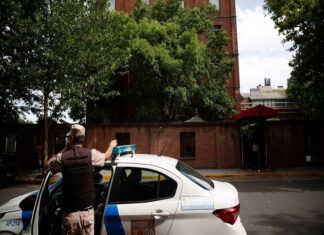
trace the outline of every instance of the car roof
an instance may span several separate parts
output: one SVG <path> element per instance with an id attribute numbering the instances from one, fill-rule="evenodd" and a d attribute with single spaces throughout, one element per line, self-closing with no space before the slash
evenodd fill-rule
<path id="1" fill-rule="evenodd" d="M 119 163 L 127 163 L 140 164 L 147 165 L 160 166 L 165 168 L 168 169 L 171 167 L 175 167 L 178 161 L 177 159 L 165 156 L 161 156 L 152 154 L 126 154 L 128 155 L 119 156 L 116 158 L 114 162 L 118 164 Z"/>

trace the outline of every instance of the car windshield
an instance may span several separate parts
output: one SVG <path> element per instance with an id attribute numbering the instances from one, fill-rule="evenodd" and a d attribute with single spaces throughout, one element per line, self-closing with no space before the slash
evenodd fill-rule
<path id="1" fill-rule="evenodd" d="M 176 169 L 193 182 L 203 188 L 207 190 L 211 190 L 215 187 L 214 186 L 213 182 L 209 179 L 203 176 L 188 165 L 182 162 L 178 161 L 177 166 L 176 164 Z"/>

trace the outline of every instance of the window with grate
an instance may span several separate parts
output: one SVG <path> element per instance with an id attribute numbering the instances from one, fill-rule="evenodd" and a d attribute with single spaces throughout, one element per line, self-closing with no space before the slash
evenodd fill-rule
<path id="1" fill-rule="evenodd" d="M 15 153 L 16 151 L 16 147 L 17 143 L 16 138 L 15 136 L 7 136 L 6 139 L 5 148 L 5 152 L 10 153 Z"/>
<path id="2" fill-rule="evenodd" d="M 193 132 L 181 132 L 180 135 L 180 155 L 181 159 L 190 159 L 195 158 L 195 133 Z"/>
<path id="3" fill-rule="evenodd" d="M 118 145 L 129 145 L 130 143 L 130 133 L 126 132 L 122 133 L 117 133 L 115 134 Z"/>

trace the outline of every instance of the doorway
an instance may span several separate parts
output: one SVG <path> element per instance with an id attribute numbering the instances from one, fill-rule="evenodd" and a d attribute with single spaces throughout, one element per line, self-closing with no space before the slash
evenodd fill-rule
<path id="1" fill-rule="evenodd" d="M 265 137 L 265 127 L 264 122 L 260 122 L 256 123 L 248 124 L 241 127 L 242 146 L 243 162 L 243 168 L 250 169 L 261 170 L 267 168 L 266 142 Z"/>

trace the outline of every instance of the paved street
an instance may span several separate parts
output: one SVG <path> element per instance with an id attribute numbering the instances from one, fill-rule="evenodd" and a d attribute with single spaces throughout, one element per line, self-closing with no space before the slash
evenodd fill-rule
<path id="1" fill-rule="evenodd" d="M 232 183 L 236 186 L 240 193 L 241 209 L 241 219 L 247 231 L 248 235 L 309 235 L 324 235 L 324 178 L 303 178 L 268 178 L 248 180 L 232 180 Z"/>
<path id="2" fill-rule="evenodd" d="M 324 235 L 324 179 L 315 177 L 293 177 L 257 178 L 234 178 L 222 179 L 222 181 L 229 181 L 239 189 L 241 204 L 241 219 L 249 235 Z M 0 188 L 0 205 L 10 198 L 23 193 L 37 189 L 39 185 L 14 185 Z"/>
<path id="3" fill-rule="evenodd" d="M 32 191 L 36 190 L 41 186 L 39 185 L 32 185 L 18 184 L 16 185 L 6 185 L 8 186 L 1 185 L 0 188 L 0 205 L 1 205 L 6 202 L 10 199 L 19 195 Z"/>

